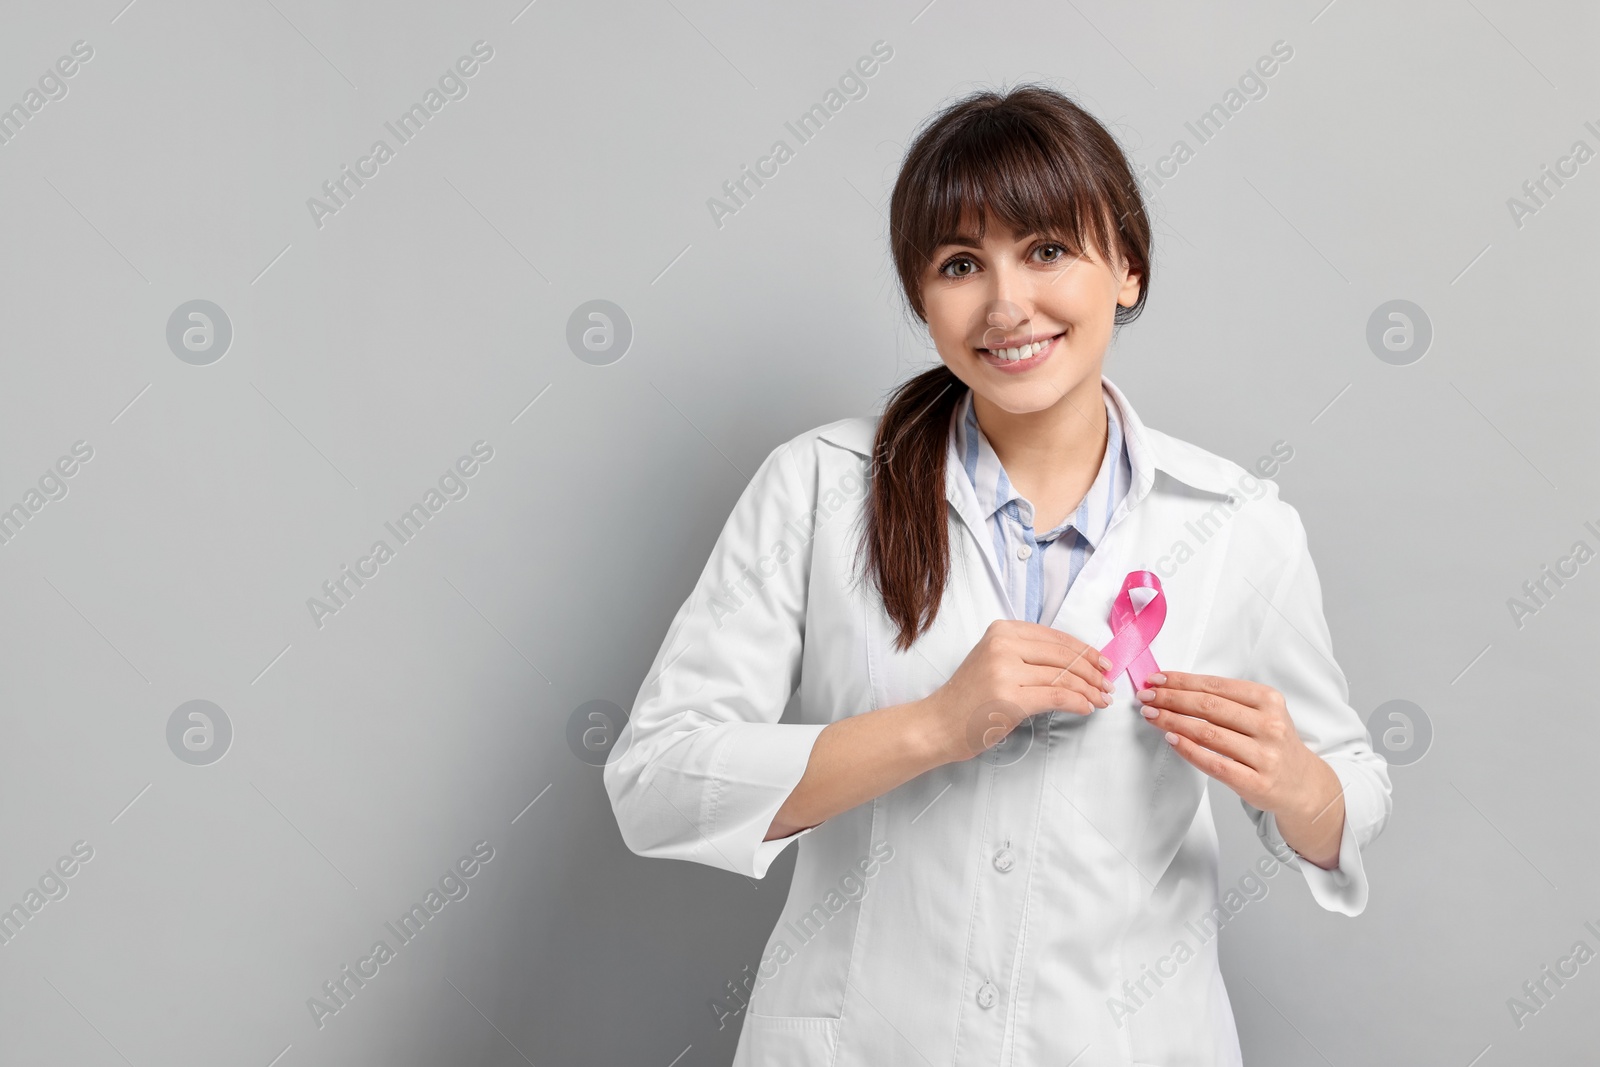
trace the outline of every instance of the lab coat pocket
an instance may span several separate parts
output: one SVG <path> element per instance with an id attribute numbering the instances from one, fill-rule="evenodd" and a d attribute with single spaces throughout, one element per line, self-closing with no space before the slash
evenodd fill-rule
<path id="1" fill-rule="evenodd" d="M 777 1016 L 764 1015 L 747 1009 L 734 1061 L 736 1067 L 832 1067 L 837 1052 L 839 1020 L 825 1017 Z"/>

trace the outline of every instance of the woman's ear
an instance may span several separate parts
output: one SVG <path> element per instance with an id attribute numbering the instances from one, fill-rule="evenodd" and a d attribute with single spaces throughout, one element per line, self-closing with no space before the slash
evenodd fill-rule
<path id="1" fill-rule="evenodd" d="M 1112 252 L 1109 263 L 1114 276 L 1119 282 L 1117 304 L 1123 306 L 1132 306 L 1138 299 L 1142 283 L 1142 275 L 1137 269 L 1132 269 L 1120 241 L 1112 240 Z"/>
<path id="2" fill-rule="evenodd" d="M 1118 296 L 1117 303 L 1122 306 L 1131 306 L 1137 302 L 1142 285 L 1142 275 L 1137 271 L 1124 268 L 1123 281 Z"/>

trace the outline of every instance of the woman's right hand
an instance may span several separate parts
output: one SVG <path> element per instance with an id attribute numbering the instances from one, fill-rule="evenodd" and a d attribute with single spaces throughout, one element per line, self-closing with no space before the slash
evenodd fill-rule
<path id="1" fill-rule="evenodd" d="M 922 701 L 936 748 L 948 763 L 968 759 L 1001 742 L 1023 719 L 1052 709 L 1086 715 L 1098 707 L 1109 707 L 1112 684 L 1103 673 L 1112 663 L 1094 647 L 1053 627 L 1018 620 L 996 619 L 947 682 Z"/>

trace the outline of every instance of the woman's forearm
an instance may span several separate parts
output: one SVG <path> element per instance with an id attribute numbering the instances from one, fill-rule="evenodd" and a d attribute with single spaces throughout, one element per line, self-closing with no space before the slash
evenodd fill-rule
<path id="1" fill-rule="evenodd" d="M 923 700 L 885 707 L 832 722 L 817 735 L 805 772 L 773 820 L 764 840 L 789 836 L 886 793 L 905 782 L 949 761 L 933 732 L 932 721 Z"/>

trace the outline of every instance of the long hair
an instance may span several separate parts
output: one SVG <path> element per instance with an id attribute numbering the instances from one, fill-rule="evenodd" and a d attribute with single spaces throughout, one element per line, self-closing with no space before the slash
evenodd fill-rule
<path id="1" fill-rule="evenodd" d="M 913 314 L 927 323 L 920 283 L 939 245 L 967 219 L 976 218 L 979 238 L 993 220 L 1017 234 L 1047 233 L 1080 254 L 1090 242 L 1104 255 L 1119 250 L 1142 283 L 1136 303 L 1115 309 L 1116 327 L 1137 318 L 1149 292 L 1152 235 L 1143 200 L 1131 167 L 1114 137 L 1094 118 L 1063 94 L 1044 86 L 1025 83 L 1006 92 L 980 91 L 955 102 L 931 118 L 917 134 L 897 176 L 889 208 L 891 250 L 904 296 Z M 898 632 L 896 647 L 904 652 L 934 623 L 948 581 L 950 562 L 945 473 L 948 434 L 953 414 L 968 388 L 943 364 L 901 383 L 890 395 L 876 431 L 862 544 L 871 577 Z"/>

